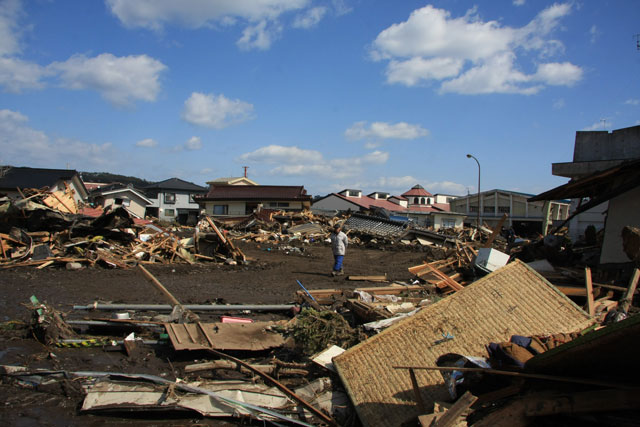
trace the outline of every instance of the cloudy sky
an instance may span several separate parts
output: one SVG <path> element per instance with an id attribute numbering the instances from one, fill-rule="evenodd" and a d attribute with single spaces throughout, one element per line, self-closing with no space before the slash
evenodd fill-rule
<path id="1" fill-rule="evenodd" d="M 615 130 L 640 124 L 640 51 L 637 46 L 640 1 L 619 0 L 550 2 L 542 0 L 444 1 L 332 0 L 94 0 L 0 0 L 0 164 L 113 172 L 154 181 L 177 177 L 200 184 L 219 177 L 241 176 L 246 165 L 249 177 L 262 184 L 304 185 L 313 196 L 350 188 L 399 194 L 419 183 L 433 193 L 464 194 L 477 191 L 477 164 L 465 154 L 472 153 L 482 164 L 482 190 L 501 188 L 536 194 L 567 181 L 551 175 L 551 162 L 571 161 L 576 130 Z"/>

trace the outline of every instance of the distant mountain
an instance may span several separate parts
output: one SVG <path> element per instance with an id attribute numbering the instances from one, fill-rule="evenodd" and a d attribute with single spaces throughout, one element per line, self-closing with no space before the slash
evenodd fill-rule
<path id="1" fill-rule="evenodd" d="M 84 182 L 112 183 L 116 182 L 121 183 L 125 185 L 131 184 L 135 187 L 142 187 L 154 183 L 140 178 L 128 176 L 119 175 L 106 172 L 79 172 Z"/>

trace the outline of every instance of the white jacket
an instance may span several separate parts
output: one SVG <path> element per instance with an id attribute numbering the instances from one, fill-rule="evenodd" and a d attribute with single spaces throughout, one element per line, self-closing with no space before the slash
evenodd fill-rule
<path id="1" fill-rule="evenodd" d="M 348 238 L 344 232 L 340 231 L 338 234 L 332 233 L 330 238 L 331 240 L 332 250 L 334 255 L 342 255 L 344 256 L 346 252 L 346 248 L 348 244 Z"/>

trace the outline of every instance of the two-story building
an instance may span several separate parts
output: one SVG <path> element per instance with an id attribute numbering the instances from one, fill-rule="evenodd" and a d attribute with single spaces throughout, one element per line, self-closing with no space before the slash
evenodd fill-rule
<path id="1" fill-rule="evenodd" d="M 249 183 L 243 184 L 229 184 L 218 180 L 210 181 L 210 186 L 208 192 L 197 199 L 200 206 L 209 215 L 221 217 L 240 217 L 249 215 L 258 210 L 265 209 L 288 211 L 298 211 L 309 210 L 311 203 L 311 197 L 302 186 L 254 185 Z"/>
<path id="2" fill-rule="evenodd" d="M 569 213 L 569 201 L 550 201 L 548 205 L 541 201 L 535 202 L 527 201 L 534 195 L 512 191 L 499 189 L 494 189 L 480 193 L 480 200 L 477 194 L 472 194 L 450 200 L 451 211 L 466 214 L 468 225 L 475 225 L 479 216 L 481 224 L 483 223 L 490 227 L 496 226 L 504 214 L 509 215 L 505 226 L 513 227 L 517 234 L 541 233 L 546 216 L 546 209 L 549 209 L 549 218 L 552 224 L 558 224 L 567 218 Z"/>
<path id="3" fill-rule="evenodd" d="M 143 190 L 151 202 L 146 211 L 147 215 L 155 217 L 162 221 L 175 222 L 192 225 L 196 223 L 200 208 L 195 196 L 201 196 L 207 193 L 207 188 L 176 178 L 171 178 L 144 187 Z"/>

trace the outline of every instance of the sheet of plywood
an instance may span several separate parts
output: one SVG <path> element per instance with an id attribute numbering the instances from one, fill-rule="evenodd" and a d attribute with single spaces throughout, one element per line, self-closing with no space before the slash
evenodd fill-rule
<path id="1" fill-rule="evenodd" d="M 217 350 L 237 350 L 258 351 L 278 347 L 284 344 L 284 338 L 281 334 L 269 331 L 269 327 L 275 324 L 271 322 L 237 323 L 197 323 L 180 324 L 166 323 L 165 327 L 175 350 L 198 350 L 211 348 Z"/>

